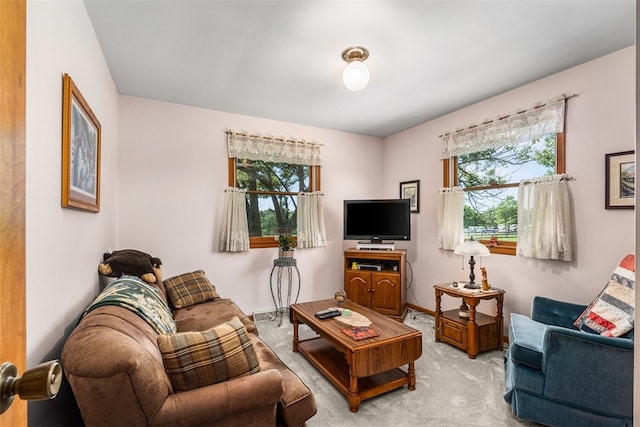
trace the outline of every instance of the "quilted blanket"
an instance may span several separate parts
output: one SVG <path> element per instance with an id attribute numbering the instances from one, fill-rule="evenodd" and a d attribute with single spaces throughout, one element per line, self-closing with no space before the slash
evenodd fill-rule
<path id="1" fill-rule="evenodd" d="M 90 312 L 97 308 L 110 305 L 115 305 L 130 310 L 144 320 L 159 334 L 176 332 L 176 325 L 169 308 L 154 289 L 149 286 L 138 277 L 125 275 L 109 284 L 83 313 L 81 319 Z"/>

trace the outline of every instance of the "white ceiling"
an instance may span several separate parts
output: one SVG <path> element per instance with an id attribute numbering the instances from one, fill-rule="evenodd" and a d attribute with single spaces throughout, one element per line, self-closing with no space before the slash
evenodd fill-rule
<path id="1" fill-rule="evenodd" d="M 288 1 L 84 0 L 119 94 L 374 136 L 385 137 L 503 92 L 633 44 L 636 30 L 635 0 L 441 1 Z M 352 45 L 362 45 L 371 51 L 367 62 L 371 75 L 369 85 L 361 92 L 351 92 L 342 85 L 342 50 Z"/>

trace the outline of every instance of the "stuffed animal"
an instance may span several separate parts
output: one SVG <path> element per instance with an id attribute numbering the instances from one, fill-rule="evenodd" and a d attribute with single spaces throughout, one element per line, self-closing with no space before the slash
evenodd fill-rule
<path id="1" fill-rule="evenodd" d="M 99 273 L 105 276 L 114 277 L 120 277 L 125 274 L 139 277 L 147 283 L 155 283 L 161 279 L 161 260 L 146 253 L 132 249 L 112 251 L 104 253 L 103 261 L 98 268 Z"/>

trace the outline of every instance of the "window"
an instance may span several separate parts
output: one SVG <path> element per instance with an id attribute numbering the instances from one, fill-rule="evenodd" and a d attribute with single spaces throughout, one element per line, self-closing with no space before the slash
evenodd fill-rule
<path id="1" fill-rule="evenodd" d="M 480 151 L 461 154 L 444 160 L 444 187 L 450 187 L 450 177 L 454 179 L 452 185 L 462 187 L 465 192 L 464 221 L 464 234 L 466 239 L 472 237 L 489 246 L 490 252 L 515 255 L 517 235 L 518 187 L 520 180 L 565 172 L 564 147 L 564 133 L 552 133 L 532 141 L 528 141 L 507 145 L 496 146 Z"/>
<path id="2" fill-rule="evenodd" d="M 282 234 L 297 235 L 296 219 L 297 215 L 297 193 L 302 192 L 320 191 L 320 166 L 314 166 L 281 162 L 271 162 L 238 158 L 229 158 L 229 185 L 246 190 L 247 213 L 251 248 L 268 247 L 277 247 L 277 242 L 273 237 Z"/>

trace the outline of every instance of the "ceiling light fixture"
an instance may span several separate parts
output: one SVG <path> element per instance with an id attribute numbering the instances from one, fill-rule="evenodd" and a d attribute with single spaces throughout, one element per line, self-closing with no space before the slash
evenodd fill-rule
<path id="1" fill-rule="evenodd" d="M 345 49 L 342 53 L 342 58 L 347 64 L 343 72 L 343 82 L 347 88 L 353 91 L 358 91 L 364 88 L 368 83 L 370 74 L 368 69 L 364 62 L 369 56 L 369 51 L 363 47 L 355 46 Z"/>

